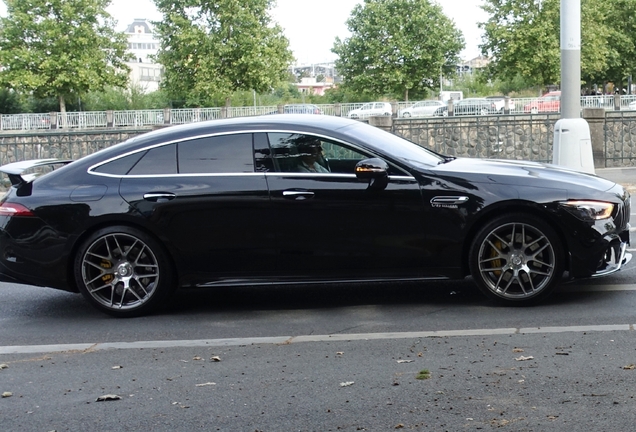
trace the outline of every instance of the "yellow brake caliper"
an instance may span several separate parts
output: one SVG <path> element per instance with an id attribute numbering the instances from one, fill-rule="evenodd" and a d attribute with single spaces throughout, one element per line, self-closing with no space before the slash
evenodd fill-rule
<path id="1" fill-rule="evenodd" d="M 105 269 L 111 269 L 112 267 L 112 263 L 106 259 L 102 259 L 100 266 Z M 113 275 L 111 274 L 104 274 L 101 279 L 102 279 L 105 284 L 107 284 L 111 283 L 113 279 Z"/>

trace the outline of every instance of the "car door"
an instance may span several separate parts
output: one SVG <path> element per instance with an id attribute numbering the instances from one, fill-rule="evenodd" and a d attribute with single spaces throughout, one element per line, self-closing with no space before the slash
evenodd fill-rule
<path id="1" fill-rule="evenodd" d="M 367 182 L 360 181 L 354 173 L 356 163 L 373 155 L 351 145 L 322 136 L 285 132 L 263 133 L 260 139 L 270 142 L 276 172 L 267 173 L 274 217 L 272 228 L 276 234 L 279 251 L 279 272 L 294 278 L 363 277 L 381 276 L 389 274 L 406 276 L 423 273 L 421 248 L 425 241 L 425 227 L 423 221 L 423 206 L 418 183 L 411 175 L 392 166 L 386 188 L 372 189 Z M 319 140 L 321 148 L 320 163 L 327 171 L 313 172 L 299 171 L 295 168 L 303 157 L 302 142 Z"/>
<path id="2" fill-rule="evenodd" d="M 187 139 L 148 149 L 139 161 L 121 181 L 120 193 L 133 209 L 145 216 L 148 224 L 171 245 L 172 251 L 186 275 L 194 283 L 212 281 L 219 278 L 253 276 L 273 271 L 275 261 L 274 234 L 268 229 L 270 204 L 265 173 L 255 171 L 252 133 L 240 133 Z"/>

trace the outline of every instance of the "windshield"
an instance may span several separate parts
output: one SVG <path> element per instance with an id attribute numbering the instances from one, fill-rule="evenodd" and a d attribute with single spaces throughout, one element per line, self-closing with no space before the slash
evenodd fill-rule
<path id="1" fill-rule="evenodd" d="M 370 147 L 376 149 L 380 152 L 385 153 L 393 158 L 397 161 L 402 161 L 407 164 L 427 168 L 445 162 L 445 158 L 401 137 L 374 127 L 362 123 L 356 127 L 351 128 L 346 131 L 350 136 L 365 143 Z"/>

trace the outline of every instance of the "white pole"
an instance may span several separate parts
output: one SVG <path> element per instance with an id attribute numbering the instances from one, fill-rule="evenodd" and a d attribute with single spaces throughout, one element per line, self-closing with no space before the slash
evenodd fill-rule
<path id="1" fill-rule="evenodd" d="M 580 102 L 580 92 L 581 74 L 580 70 L 581 48 L 581 0 L 561 0 L 560 20 L 561 24 L 561 111 L 561 118 L 580 118 L 581 105 Z"/>
<path id="2" fill-rule="evenodd" d="M 553 164 L 563 166 L 575 170 L 592 174 L 595 172 L 594 165 L 590 129 L 586 120 L 581 118 L 580 87 L 581 78 L 580 69 L 581 25 L 581 0 L 561 0 L 560 18 L 561 30 L 561 99 L 560 103 L 561 119 L 556 122 L 554 129 Z"/>

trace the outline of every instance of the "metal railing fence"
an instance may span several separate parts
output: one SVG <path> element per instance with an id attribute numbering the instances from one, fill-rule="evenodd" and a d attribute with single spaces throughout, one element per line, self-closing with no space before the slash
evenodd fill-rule
<path id="1" fill-rule="evenodd" d="M 225 107 L 123 111 L 70 112 L 64 113 L 6 114 L 0 115 L 0 131 L 17 131 L 51 129 L 139 128 L 161 125 L 180 124 L 231 117 L 240 117 L 278 113 L 283 109 L 278 106 L 246 106 L 244 107 Z M 608 111 L 625 110 L 636 111 L 636 95 L 623 95 L 618 99 L 613 95 L 602 95 L 598 96 L 581 96 L 581 108 L 602 108 Z M 508 115 L 531 114 L 549 114 L 560 113 L 560 101 L 540 102 L 541 98 L 510 98 Z M 340 104 L 325 104 L 317 105 L 325 115 L 348 117 L 350 112 L 361 107 L 365 103 L 344 103 Z M 411 106 L 420 101 L 392 103 L 393 116 L 399 117 L 402 110 Z M 474 108 L 474 110 L 459 110 L 454 115 L 492 115 L 493 111 Z M 497 108 L 499 113 L 502 113 L 501 100 Z"/>

